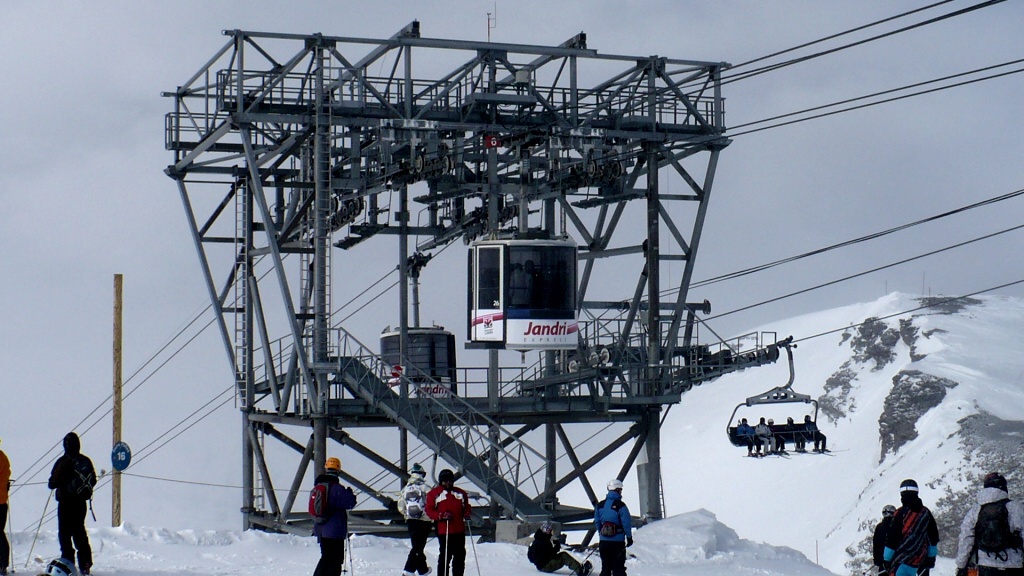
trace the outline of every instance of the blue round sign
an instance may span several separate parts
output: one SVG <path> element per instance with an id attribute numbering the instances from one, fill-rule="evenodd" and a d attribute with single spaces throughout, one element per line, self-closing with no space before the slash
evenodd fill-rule
<path id="1" fill-rule="evenodd" d="M 118 442 L 112 449 L 111 457 L 112 467 L 117 471 L 123 471 L 129 466 L 131 459 L 131 452 L 129 446 L 123 442 Z"/>

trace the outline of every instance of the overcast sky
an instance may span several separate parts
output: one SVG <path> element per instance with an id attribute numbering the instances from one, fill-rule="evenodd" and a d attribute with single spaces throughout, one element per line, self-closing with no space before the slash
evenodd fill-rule
<path id="1" fill-rule="evenodd" d="M 183 83 L 227 41 L 220 31 L 234 29 L 386 38 L 416 18 L 425 37 L 486 40 L 488 12 L 498 11 L 493 41 L 556 45 L 582 30 L 599 52 L 741 63 L 930 4 L 922 1 L 638 2 L 577 1 L 419 2 L 37 2 L 6 0 L 0 8 L 0 198 L 8 216 L 0 231 L 4 277 L 0 310 L 0 387 L 31 387 L 40 391 L 27 405 L 5 406 L 0 431 L 9 454 L 22 436 L 39 430 L 39 415 L 57 412 L 52 444 L 97 406 L 110 388 L 112 275 L 125 274 L 125 373 L 126 379 L 208 304 L 176 187 L 162 172 L 173 158 L 164 148 L 163 118 L 173 103 L 159 94 Z M 806 122 L 737 136 L 721 157 L 697 263 L 695 281 L 743 269 L 911 222 L 1022 188 L 1022 74 L 1013 75 Z M 728 124 L 732 126 L 1023 58 L 1022 4 L 1004 3 L 724 86 Z M 714 331 L 727 338 L 796 314 L 875 299 L 888 292 L 960 295 L 1022 280 L 1021 232 L 1011 232 L 967 247 L 711 321 Z M 1021 224 L 1022 199 L 1013 199 L 871 242 L 692 291 L 690 300 L 710 299 L 716 315 Z M 162 414 L 167 397 L 194 398 L 196 408 L 231 384 L 231 372 L 216 334 L 209 330 L 140 388 L 134 404 L 126 406 L 126 426 L 135 446 L 144 445 L 186 414 Z M 978 3 L 958 1 L 792 54 L 798 56 L 862 39 Z M 439 310 L 444 292 L 424 285 L 424 323 L 436 320 L 462 330 L 462 311 Z M 463 287 L 464 255 L 458 249 L 424 273 Z M 109 424 L 104 421 L 84 444 L 107 459 Z M 395 313 L 355 318 L 370 340 Z M 351 282 L 353 295 L 377 277 Z M 1024 295 L 1020 284 L 996 294 Z M 20 460 L 34 460 L 41 454 L 25 451 Z M 662 186 L 682 188 L 678 178 Z"/>

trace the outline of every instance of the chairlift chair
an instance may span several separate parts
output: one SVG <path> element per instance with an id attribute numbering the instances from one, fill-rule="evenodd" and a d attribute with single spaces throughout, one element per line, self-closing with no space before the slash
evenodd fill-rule
<path id="1" fill-rule="evenodd" d="M 816 424 L 819 403 L 808 395 L 795 392 L 792 388 L 795 376 L 792 348 L 796 346 L 792 341 L 792 335 L 784 340 L 777 343 L 776 346 L 785 348 L 787 353 L 789 368 L 789 378 L 785 385 L 779 386 L 757 395 L 747 398 L 744 402 L 737 405 L 733 411 L 727 423 L 727 436 L 733 445 L 739 447 L 747 447 L 747 443 L 736 434 L 736 427 L 733 423 L 736 414 L 740 408 L 758 405 L 783 404 L 812 404 L 814 408 L 813 412 L 812 423 Z"/>

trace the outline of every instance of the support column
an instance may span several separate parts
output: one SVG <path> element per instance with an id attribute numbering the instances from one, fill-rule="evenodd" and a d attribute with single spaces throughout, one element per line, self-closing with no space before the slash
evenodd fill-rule
<path id="1" fill-rule="evenodd" d="M 117 445 L 122 439 L 122 316 L 123 308 L 122 304 L 123 274 L 114 274 L 114 311 L 113 336 L 113 445 Z M 121 498 L 122 476 L 120 471 L 116 469 L 113 471 L 112 486 L 112 503 L 111 526 L 115 528 L 121 526 Z"/>

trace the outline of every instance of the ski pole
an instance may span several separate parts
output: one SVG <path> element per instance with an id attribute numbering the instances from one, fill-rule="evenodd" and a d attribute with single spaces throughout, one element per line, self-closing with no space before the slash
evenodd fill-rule
<path id="1" fill-rule="evenodd" d="M 50 491 L 41 516 L 28 554 L 26 559 L 25 568 L 27 568 L 31 559 L 41 526 L 47 510 L 49 503 L 53 496 L 53 491 Z"/>
<path id="2" fill-rule="evenodd" d="M 443 563 L 439 570 L 439 576 L 446 574 L 450 575 L 449 560 L 450 556 L 449 543 L 449 537 L 450 521 L 446 519 L 445 524 L 446 530 L 444 544 L 444 553 L 441 559 Z"/>
<path id="3" fill-rule="evenodd" d="M 351 534 L 346 530 L 346 537 L 348 552 L 348 557 L 349 563 L 350 573 L 354 576 L 354 568 L 352 550 Z"/>
<path id="4" fill-rule="evenodd" d="M 8 497 L 7 512 L 7 525 L 9 537 L 8 536 L 9 550 L 9 565 L 11 568 L 11 572 L 14 572 L 14 561 L 13 538 L 12 518 L 11 517 L 10 499 Z M 7 487 L 10 488 L 10 482 Z"/>
<path id="5" fill-rule="evenodd" d="M 475 542 L 472 535 L 471 524 L 470 519 L 466 519 L 466 524 L 467 532 L 469 536 L 471 545 L 478 574 L 478 576 L 483 576 L 480 569 L 479 562 L 475 546 Z"/>

